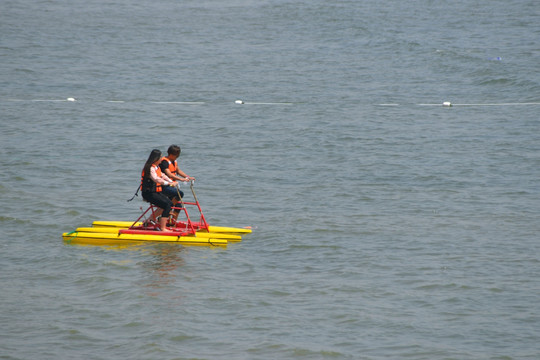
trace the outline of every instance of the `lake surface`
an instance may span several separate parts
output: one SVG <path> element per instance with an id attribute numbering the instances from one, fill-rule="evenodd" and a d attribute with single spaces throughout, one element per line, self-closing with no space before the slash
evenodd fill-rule
<path id="1" fill-rule="evenodd" d="M 540 355 L 540 116 L 540 8 L 535 1 L 291 1 L 279 0 L 105 1 L 77 2 L 61 0 L 5 1 L 0 12 L 0 253 L 0 359 L 538 359 Z M 139 184 L 141 168 L 153 147 L 165 151 L 171 143 L 181 145 L 180 168 L 196 178 L 195 188 L 207 219 L 216 226 L 252 226 L 253 233 L 225 248 L 151 244 L 128 247 L 79 246 L 64 243 L 60 235 L 99 220 L 133 220 L 140 214 L 141 198 L 128 202 Z"/>

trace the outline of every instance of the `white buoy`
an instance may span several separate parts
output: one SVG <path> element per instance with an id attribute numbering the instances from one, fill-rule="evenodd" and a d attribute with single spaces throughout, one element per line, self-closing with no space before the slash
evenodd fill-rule
<path id="1" fill-rule="evenodd" d="M 236 100 L 235 103 L 238 104 L 244 104 L 244 101 L 240 100 Z"/>
<path id="2" fill-rule="evenodd" d="M 448 102 L 443 102 L 443 106 L 446 107 L 451 107 L 452 105 L 452 103 L 447 101 Z"/>
<path id="3" fill-rule="evenodd" d="M 67 98 L 67 101 L 71 101 L 72 102 L 76 101 L 76 99 L 72 97 Z"/>

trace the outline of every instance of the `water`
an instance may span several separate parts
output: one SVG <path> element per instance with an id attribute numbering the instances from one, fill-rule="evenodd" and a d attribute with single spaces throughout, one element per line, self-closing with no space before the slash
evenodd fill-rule
<path id="1" fill-rule="evenodd" d="M 360 1 L 138 1 L 3 1 L 0 17 L 0 159 L 1 248 L 0 359 L 538 359 L 539 322 L 540 143 L 539 10 L 534 1 Z M 211 224 L 226 226 L 252 226 L 255 232 L 227 248 L 191 247 L 151 244 L 126 248 L 67 245 L 60 234 L 96 220 L 129 220 L 137 216 L 142 201 L 127 202 L 137 187 L 142 165 L 153 147 L 164 150 L 174 142 L 182 146 L 181 168 L 197 178 L 196 191 Z M 440 106 L 450 100 L 455 107 Z"/>

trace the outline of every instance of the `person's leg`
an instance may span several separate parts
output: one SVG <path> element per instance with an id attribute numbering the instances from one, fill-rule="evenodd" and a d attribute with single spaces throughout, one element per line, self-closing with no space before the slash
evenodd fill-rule
<path id="1" fill-rule="evenodd" d="M 166 232 L 171 230 L 167 228 L 167 223 L 169 219 L 166 217 L 164 217 L 162 216 L 159 221 L 160 228 L 161 230 Z"/>
<path id="2" fill-rule="evenodd" d="M 183 197 L 183 192 L 179 190 L 175 187 L 171 186 L 162 186 L 162 193 L 165 195 L 175 203 L 175 202 L 179 201 L 178 193 L 179 194 L 180 192 L 180 196 Z"/>
<path id="3" fill-rule="evenodd" d="M 166 228 L 166 224 L 170 215 L 170 212 L 173 205 L 171 200 L 166 196 L 160 193 L 147 193 L 143 198 L 148 201 L 152 204 L 158 207 L 162 210 L 161 213 L 160 226 L 162 231 L 170 231 Z"/>
<path id="4" fill-rule="evenodd" d="M 168 198 L 172 200 L 173 206 L 176 207 L 181 208 L 182 206 L 179 198 L 178 196 L 179 194 L 182 199 L 184 195 L 182 191 L 175 187 L 169 186 L 163 186 L 162 189 L 162 193 L 164 193 Z M 177 219 L 179 214 L 179 210 L 177 209 L 172 209 L 171 214 L 175 221 Z"/>

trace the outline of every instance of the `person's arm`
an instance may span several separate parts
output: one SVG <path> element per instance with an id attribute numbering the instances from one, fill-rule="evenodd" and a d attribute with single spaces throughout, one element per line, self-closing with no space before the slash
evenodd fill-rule
<path id="1" fill-rule="evenodd" d="M 172 173 L 168 168 L 163 172 L 169 177 L 169 178 L 181 181 L 187 181 L 184 178 Z"/>
<path id="2" fill-rule="evenodd" d="M 190 180 L 179 176 L 173 173 L 169 170 L 169 164 L 167 160 L 163 160 L 160 164 L 160 167 L 162 171 L 162 173 L 166 174 L 170 179 L 172 179 L 180 181 L 185 181 Z"/>
<path id="3" fill-rule="evenodd" d="M 178 174 L 189 181 L 190 180 L 195 180 L 195 178 L 188 175 L 179 168 L 177 168 L 178 170 Z"/>
<path id="4" fill-rule="evenodd" d="M 151 179 L 155 182 L 162 185 L 169 185 L 173 186 L 176 185 L 174 181 L 172 180 L 164 174 L 160 177 L 157 176 L 156 169 L 153 167 L 151 167 L 150 174 Z"/>

